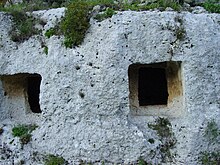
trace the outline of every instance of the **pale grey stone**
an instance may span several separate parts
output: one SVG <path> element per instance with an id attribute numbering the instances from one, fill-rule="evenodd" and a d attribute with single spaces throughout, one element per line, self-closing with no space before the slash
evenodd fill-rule
<path id="1" fill-rule="evenodd" d="M 158 116 L 168 118 L 172 125 L 172 130 L 177 140 L 176 146 L 170 151 L 175 155 L 174 161 L 168 164 L 182 164 L 193 165 L 198 164 L 197 158 L 202 151 L 219 149 L 219 144 L 210 146 L 204 137 L 204 130 L 207 122 L 213 119 L 220 125 L 220 83 L 219 72 L 220 68 L 219 47 L 220 37 L 219 14 L 195 14 L 187 12 L 178 13 L 171 11 L 167 12 L 151 11 L 138 12 L 130 11 L 116 13 L 118 14 L 101 22 L 91 21 L 91 26 L 81 46 L 71 49 L 65 48 L 62 44 L 64 38 L 55 36 L 47 39 L 42 36 L 34 36 L 24 42 L 19 44 L 11 41 L 8 34 L 11 28 L 12 23 L 8 14 L 0 13 L 0 32 L 2 37 L 0 53 L 0 122 L 4 127 L 4 132 L 0 137 L 0 152 L 5 151 L 4 147 L 9 148 L 11 152 L 7 151 L 11 156 L 6 160 L 0 160 L 0 164 L 13 164 L 16 157 L 24 159 L 27 165 L 43 164 L 43 155 L 50 154 L 63 156 L 71 164 L 78 164 L 81 159 L 88 162 L 95 162 L 99 165 L 103 160 L 107 164 L 125 164 L 134 163 L 141 157 L 153 164 L 161 164 L 162 158 L 158 146 L 162 143 L 155 130 L 149 129 L 148 124 L 154 122 Z M 129 99 L 129 84 L 128 69 L 131 64 L 149 64 L 166 61 L 181 61 L 180 78 L 182 85 L 182 94 L 177 99 L 179 104 L 174 100 L 173 105 L 165 107 L 156 106 L 145 113 L 135 114 L 135 110 L 131 107 Z M 22 87 L 16 88 L 18 84 L 11 85 L 5 84 L 4 76 L 18 74 L 21 73 L 39 73 L 42 77 L 40 88 L 40 98 L 41 114 L 36 114 L 31 112 L 26 99 L 25 92 Z M 11 130 L 15 125 L 36 123 L 39 127 L 32 133 L 32 141 L 22 148 L 18 138 L 12 137 Z M 64 14 L 65 8 L 34 12 L 33 15 L 46 21 L 47 25 L 43 26 L 44 31 L 54 26 Z M 44 53 L 41 44 L 43 39 L 48 49 L 48 56 Z M 176 33 L 183 28 L 184 37 L 179 39 Z M 11 93 L 4 95 L 5 87 L 10 87 Z M 150 138 L 155 140 L 154 144 L 148 143 Z M 83 99 L 78 93 L 84 93 Z M 156 154 L 152 157 L 151 150 Z M 34 160 L 33 155 L 37 155 Z"/>

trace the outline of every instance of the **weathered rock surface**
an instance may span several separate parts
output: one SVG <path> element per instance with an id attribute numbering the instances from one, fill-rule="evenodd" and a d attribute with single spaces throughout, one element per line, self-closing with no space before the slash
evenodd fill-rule
<path id="1" fill-rule="evenodd" d="M 148 123 L 153 123 L 158 116 L 168 118 L 172 125 L 172 130 L 177 140 L 175 147 L 171 151 L 174 157 L 173 162 L 167 162 L 163 164 L 198 164 L 198 157 L 200 152 L 208 150 L 218 150 L 218 144 L 208 146 L 209 142 L 203 137 L 206 123 L 214 119 L 220 127 L 220 78 L 219 74 L 220 68 L 220 60 L 219 56 L 220 48 L 220 14 L 194 14 L 187 12 L 182 13 L 172 12 L 138 12 L 126 11 L 119 12 L 110 19 L 98 22 L 92 19 L 90 28 L 82 45 L 73 49 L 66 48 L 62 45 L 63 37 L 53 36 L 47 40 L 43 35 L 32 37 L 23 43 L 18 44 L 11 41 L 8 33 L 11 27 L 10 15 L 0 13 L 0 32 L 1 36 L 0 49 L 0 73 L 1 77 L 0 86 L 0 122 L 5 131 L 0 136 L 0 151 L 6 154 L 9 147 L 11 156 L 5 160 L 0 160 L 0 164 L 8 164 L 25 160 L 25 164 L 39 164 L 43 162 L 32 155 L 39 153 L 38 157 L 48 153 L 62 156 L 71 164 L 77 164 L 81 160 L 96 163 L 103 162 L 111 164 L 127 164 L 135 162 L 141 157 L 154 164 L 159 164 L 162 160 L 161 153 L 157 147 L 162 143 L 156 132 L 148 127 Z M 175 109 L 178 115 L 173 115 L 164 111 L 150 115 L 135 115 L 132 111 L 129 100 L 129 84 L 128 69 L 131 64 L 145 64 L 158 63 L 167 61 L 181 61 L 180 78 L 182 83 L 181 110 Z M 17 84 L 13 88 L 13 84 L 8 85 L 4 80 L 5 75 L 14 75 L 21 73 L 39 73 L 42 77 L 40 89 L 40 104 L 42 113 L 38 114 L 29 111 L 24 89 Z M 12 137 L 11 132 L 12 125 L 34 123 L 39 126 L 33 133 L 32 141 L 21 149 L 17 138 Z M 178 38 L 177 31 L 183 28 L 184 37 Z M 48 56 L 43 52 L 42 42 L 48 47 Z M 51 25 L 50 20 L 54 15 L 48 14 L 47 25 Z M 10 89 L 11 93 L 5 93 L 5 88 Z M 149 143 L 149 139 L 154 139 L 154 144 Z M 63 9 L 59 9 L 62 14 Z M 41 14 L 41 18 L 45 15 Z"/>

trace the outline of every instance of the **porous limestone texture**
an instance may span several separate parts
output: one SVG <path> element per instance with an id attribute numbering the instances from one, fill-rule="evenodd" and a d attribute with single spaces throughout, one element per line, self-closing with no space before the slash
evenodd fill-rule
<path id="1" fill-rule="evenodd" d="M 22 43 L 11 42 L 9 34 L 12 24 L 9 14 L 0 13 L 0 32 L 1 36 L 0 59 L 0 126 L 4 131 L 0 136 L 0 151 L 5 159 L 0 159 L 0 164 L 17 164 L 21 163 L 34 165 L 43 164 L 43 155 L 52 154 L 62 156 L 71 164 L 77 164 L 84 162 L 90 162 L 96 164 L 135 164 L 140 157 L 152 164 L 173 164 L 192 165 L 199 164 L 198 159 L 201 151 L 219 151 L 219 143 L 210 143 L 204 136 L 207 123 L 213 120 L 220 126 L 220 78 L 219 74 L 220 68 L 220 14 L 194 14 L 187 12 L 178 13 L 174 12 L 145 11 L 141 12 L 125 11 L 116 13 L 113 17 L 100 22 L 90 19 L 91 26 L 81 46 L 70 49 L 63 46 L 63 36 L 53 36 L 48 39 L 43 34 L 32 37 Z M 130 104 L 128 67 L 133 64 L 150 64 L 177 60 L 180 64 L 178 73 L 181 91 L 179 95 L 181 108 L 174 109 L 178 115 L 173 115 L 169 112 L 169 104 L 166 108 L 155 105 L 155 113 L 151 114 L 132 113 L 139 108 L 133 110 Z M 40 105 L 42 113 L 31 113 L 26 97 L 25 84 L 19 85 L 16 75 L 37 73 L 42 76 L 40 88 Z M 172 126 L 172 131 L 177 142 L 169 151 L 172 158 L 164 157 L 164 151 L 160 150 L 163 143 L 156 131 L 148 127 L 148 123 L 154 123 L 158 117 L 167 118 Z M 29 124 L 34 122 L 39 126 L 32 134 L 32 140 L 24 146 L 20 145 L 18 138 L 11 135 L 11 128 L 19 124 Z M 45 44 L 48 48 L 48 54 L 43 53 Z M 48 16 L 49 23 L 56 12 Z M 6 81 L 9 75 L 12 80 Z M 175 108 L 175 101 L 168 104 L 173 103 Z M 39 15 L 43 16 L 41 11 Z M 62 8 L 59 13 L 63 12 Z"/>

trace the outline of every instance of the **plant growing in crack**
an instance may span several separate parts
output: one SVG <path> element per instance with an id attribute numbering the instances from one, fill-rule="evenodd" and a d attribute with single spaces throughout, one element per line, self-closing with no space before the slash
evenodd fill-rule
<path id="1" fill-rule="evenodd" d="M 19 137 L 20 139 L 21 144 L 24 145 L 22 144 L 27 144 L 31 139 L 31 132 L 37 128 L 39 126 L 35 125 L 19 125 L 12 128 L 12 135 L 15 137 Z"/>
<path id="2" fill-rule="evenodd" d="M 170 60 L 171 60 L 174 54 L 176 49 L 180 48 L 181 41 L 184 41 L 186 37 L 186 31 L 183 25 L 183 18 L 178 15 L 174 18 L 174 20 L 176 23 L 176 24 L 173 30 L 175 38 L 175 40 L 170 43 L 170 47 L 168 51 L 169 54 L 171 55 Z M 169 29 L 173 29 L 171 28 L 166 28 Z"/>
<path id="3" fill-rule="evenodd" d="M 44 52 L 47 56 L 48 54 L 48 47 L 46 46 L 44 46 Z"/>
<path id="4" fill-rule="evenodd" d="M 219 137 L 220 133 L 220 131 L 216 122 L 214 121 L 216 120 L 211 120 L 211 121 L 207 123 L 207 125 L 205 129 L 204 136 L 205 137 L 208 139 L 209 143 L 213 143 L 217 142 L 218 139 L 217 138 Z"/>
<path id="5" fill-rule="evenodd" d="M 145 161 L 142 157 L 140 157 L 137 162 L 137 165 L 151 165 Z"/>
<path id="6" fill-rule="evenodd" d="M 162 160 L 162 162 L 166 163 L 167 162 L 172 162 L 174 157 L 172 153 L 171 154 L 171 149 L 173 149 L 174 148 L 177 141 L 175 137 L 173 132 L 172 131 L 172 126 L 170 122 L 167 118 L 163 118 L 159 117 L 158 119 L 157 117 L 155 124 L 148 124 L 148 127 L 156 131 L 162 144 L 159 145 L 159 149 Z"/>
<path id="7" fill-rule="evenodd" d="M 186 36 L 186 32 L 183 26 L 183 18 L 178 15 L 174 18 L 175 22 L 179 25 L 176 25 L 174 33 L 175 32 L 174 36 L 175 35 L 176 36 L 176 40 L 183 41 L 184 40 Z"/>
<path id="8" fill-rule="evenodd" d="M 215 120 L 212 120 L 208 122 L 206 128 L 205 128 L 203 136 L 208 140 L 208 147 L 206 151 L 204 151 L 200 152 L 199 158 L 199 162 L 204 165 L 218 165 L 220 162 L 220 151 L 219 149 L 215 150 L 209 151 L 209 147 L 212 145 L 218 146 L 220 144 L 219 140 L 220 134 L 220 129 L 218 127 L 217 122 L 216 124 Z"/>

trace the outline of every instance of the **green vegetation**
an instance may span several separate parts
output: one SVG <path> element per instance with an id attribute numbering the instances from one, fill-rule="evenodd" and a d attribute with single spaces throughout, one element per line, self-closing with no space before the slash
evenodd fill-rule
<path id="1" fill-rule="evenodd" d="M 199 160 L 202 165 L 219 165 L 220 161 L 220 152 L 202 152 L 200 157 Z"/>
<path id="2" fill-rule="evenodd" d="M 45 165 L 64 165 L 66 161 L 65 160 L 64 158 L 57 156 L 53 155 L 49 154 L 51 155 L 47 155 L 45 161 Z"/>
<path id="3" fill-rule="evenodd" d="M 176 11 L 179 11 L 181 8 L 181 4 L 177 2 L 179 1 L 167 0 L 159 0 L 159 2 L 158 2 L 160 6 L 161 7 L 165 9 L 165 8 L 170 7 Z"/>
<path id="4" fill-rule="evenodd" d="M 3 11 L 8 13 L 12 15 L 14 24 L 10 32 L 11 39 L 15 42 L 23 42 L 23 41 L 28 39 L 32 36 L 40 33 L 40 31 L 39 30 L 35 28 L 35 25 L 39 23 L 43 23 L 41 21 L 29 15 L 28 16 L 26 12 L 31 12 L 37 10 L 47 9 L 50 8 L 47 4 L 46 6 L 45 3 L 43 0 L 32 0 L 30 1 L 24 1 L 23 3 L 15 4 L 10 5 L 6 7 L 3 6 L 5 5 L 0 5 L 0 11 Z"/>
<path id="5" fill-rule="evenodd" d="M 204 131 L 204 136 L 208 141 L 208 149 L 211 144 L 214 145 L 219 145 L 219 141 L 218 140 L 220 133 L 220 129 L 218 127 L 217 122 L 216 124 L 215 120 L 210 120 L 212 121 L 208 122 L 206 127 Z M 208 151 L 200 152 L 199 161 L 201 164 L 206 165 L 219 165 L 220 161 L 220 151 L 219 149 L 216 151 Z"/>
<path id="6" fill-rule="evenodd" d="M 159 118 L 156 119 L 156 123 L 154 124 L 148 124 L 148 127 L 154 130 L 156 130 L 159 137 L 168 137 L 172 136 L 171 125 L 171 124 L 168 119 L 159 117 Z"/>
<path id="7" fill-rule="evenodd" d="M 52 8 L 52 6 L 48 3 L 47 3 L 43 0 L 34 0 L 26 1 L 26 0 L 21 3 L 15 4 L 10 5 L 6 7 L 3 6 L 5 5 L 0 6 L 1 7 L 0 10 L 1 11 L 9 12 L 13 10 L 26 12 L 29 11 L 31 12 L 32 11 L 42 10 Z M 1 0 L 0 3 L 1 5 Z"/>
<path id="8" fill-rule="evenodd" d="M 104 12 L 96 15 L 95 18 L 96 19 L 99 21 L 101 21 L 107 18 L 113 17 L 111 16 L 114 15 L 116 12 L 111 8 L 107 8 Z"/>
<path id="9" fill-rule="evenodd" d="M 33 125 L 19 125 L 15 127 L 12 129 L 12 135 L 16 137 L 16 136 L 19 137 L 20 137 L 25 134 L 30 133 L 38 127 L 39 126 Z"/>
<path id="10" fill-rule="evenodd" d="M 209 141 L 211 143 L 216 142 L 219 135 L 220 135 L 220 131 L 217 124 L 214 120 L 211 120 L 211 121 L 207 123 L 207 125 L 205 129 L 204 137 L 206 137 Z"/>
<path id="11" fill-rule="evenodd" d="M 139 158 L 137 165 L 151 165 L 147 163 L 143 158 Z"/>
<path id="12" fill-rule="evenodd" d="M 47 56 L 48 54 L 48 47 L 46 46 L 44 46 L 44 52 Z"/>
<path id="13" fill-rule="evenodd" d="M 11 39 L 15 42 L 23 42 L 23 41 L 28 39 L 29 38 L 33 35 L 37 34 L 40 32 L 33 26 L 35 25 L 37 20 L 30 16 L 27 16 L 24 12 L 14 11 L 10 13 L 13 17 L 13 20 L 15 24 L 12 29 L 10 33 L 11 37 Z"/>
<path id="14" fill-rule="evenodd" d="M 168 119 L 159 117 L 159 118 L 156 119 L 156 123 L 154 124 L 148 124 L 148 127 L 156 131 L 162 143 L 159 147 L 161 156 L 162 158 L 162 162 L 172 161 L 173 157 L 173 155 L 171 153 L 170 149 L 174 148 L 174 147 L 176 143 L 176 137 L 175 139 L 174 135 L 172 131 L 172 127 L 171 124 Z"/>
<path id="15" fill-rule="evenodd" d="M 79 165 L 93 165 L 91 164 L 93 163 L 89 162 L 83 160 L 79 160 Z M 105 165 L 104 161 L 99 162 L 102 164 L 100 165 Z"/>
<path id="16" fill-rule="evenodd" d="M 114 5 L 114 1 L 112 0 L 84 0 L 86 1 L 79 0 L 75 0 L 70 3 L 67 7 L 66 13 L 65 14 L 65 18 L 61 21 L 60 28 L 60 33 L 64 35 L 65 39 L 64 40 L 64 45 L 67 47 L 71 48 L 75 46 L 79 46 L 83 41 L 87 31 L 90 26 L 89 20 L 90 20 L 91 15 L 90 13 L 94 6 L 99 5 L 107 6 L 111 7 Z M 105 16 L 99 16 L 103 18 L 99 18 L 102 19 L 105 17 L 111 17 L 109 16 L 114 14 L 112 8 L 108 8 L 105 12 Z"/>
<path id="17" fill-rule="evenodd" d="M 141 5 L 138 3 L 129 4 L 129 3 L 122 4 L 120 7 L 122 10 L 127 10 L 138 11 L 142 11 L 158 8 L 160 8 L 161 11 L 165 10 L 168 7 L 170 7 L 175 10 L 178 11 L 181 9 L 181 4 L 175 1 L 171 0 L 159 0 L 153 3 L 142 5 Z"/>
<path id="18" fill-rule="evenodd" d="M 26 144 L 31 141 L 31 139 L 32 135 L 28 133 L 29 134 L 25 134 L 20 137 L 20 140 L 21 144 Z"/>
<path id="19" fill-rule="evenodd" d="M 51 6 L 53 8 L 64 6 L 66 5 L 67 2 L 68 4 L 68 0 L 44 0 L 44 2 L 47 2 L 49 6 Z"/>
<path id="20" fill-rule="evenodd" d="M 35 125 L 19 125 L 15 127 L 12 130 L 12 135 L 15 137 L 19 137 L 20 139 L 21 144 L 27 144 L 31 139 L 31 132 L 37 128 L 37 126 Z"/>
<path id="21" fill-rule="evenodd" d="M 97 5 L 99 5 L 107 7 L 111 7 L 111 8 L 115 6 L 114 0 L 85 0 L 85 2 L 86 2 L 88 6 L 93 7 Z"/>
<path id="22" fill-rule="evenodd" d="M 67 8 L 65 15 L 65 17 L 62 21 L 60 26 L 62 34 L 64 34 L 65 37 L 64 44 L 66 47 L 70 47 L 77 46 L 81 44 L 85 36 L 87 30 L 90 26 L 89 21 L 89 7 L 86 2 L 77 0 L 77 1 L 72 2 Z"/>
<path id="23" fill-rule="evenodd" d="M 177 16 L 174 18 L 175 22 L 178 22 L 179 24 L 179 26 L 175 26 L 175 32 L 176 40 L 178 40 L 183 41 L 186 36 L 186 32 L 183 26 L 183 18 L 179 16 Z"/>
<path id="24" fill-rule="evenodd" d="M 201 5 L 208 11 L 212 13 L 220 13 L 220 4 L 217 4 L 209 2 L 205 2 L 205 3 Z"/>
<path id="25" fill-rule="evenodd" d="M 182 26 L 181 27 L 177 27 L 175 30 L 175 34 L 177 39 L 181 41 L 185 38 L 186 31 L 185 30 Z"/>
<path id="26" fill-rule="evenodd" d="M 160 7 L 163 11 L 166 7 L 170 7 L 177 11 L 182 7 L 178 3 L 172 0 L 160 0 L 154 3 L 146 5 L 139 5 L 139 3 L 132 3 L 134 4 L 126 3 L 121 3 L 117 4 L 113 0 L 55 0 L 34 0 L 30 1 L 26 1 L 23 3 L 18 4 L 7 7 L 0 7 L 0 11 L 9 12 L 13 17 L 15 24 L 10 32 L 12 40 L 16 42 L 22 42 L 32 36 L 40 32 L 35 28 L 35 24 L 39 21 L 30 16 L 27 16 L 25 12 L 55 7 L 66 6 L 67 8 L 64 19 L 61 22 L 59 26 L 53 29 L 48 30 L 44 35 L 49 38 L 53 35 L 61 34 L 65 36 L 64 43 L 65 46 L 71 48 L 75 46 L 79 46 L 83 41 L 87 31 L 90 26 L 89 21 L 91 16 L 91 12 L 94 6 L 99 5 L 103 8 L 100 14 L 98 14 L 94 17 L 99 21 L 103 20 L 110 17 L 116 13 L 115 10 L 131 10 L 138 11 L 147 10 Z M 3 2 L 0 3 L 3 4 Z"/>
<path id="27" fill-rule="evenodd" d="M 11 5 L 7 7 L 3 7 L 5 3 L 5 0 L 0 0 L 0 11 L 8 12 L 12 14 L 15 24 L 12 29 L 10 34 L 13 41 L 18 42 L 22 42 L 27 39 L 31 36 L 40 33 L 34 26 L 39 20 L 37 20 L 30 16 L 27 16 L 25 12 L 56 7 L 66 6 L 67 8 L 65 15 L 65 17 L 62 21 L 59 27 L 52 29 L 48 30 L 44 35 L 49 38 L 53 35 L 63 34 L 65 36 L 64 43 L 65 46 L 71 48 L 75 46 L 78 46 L 82 43 L 88 29 L 90 27 L 89 20 L 91 16 L 91 11 L 95 5 L 99 5 L 103 8 L 101 12 L 94 17 L 96 20 L 101 21 L 114 15 L 116 10 L 127 10 L 140 11 L 158 8 L 162 11 L 169 7 L 170 7 L 177 11 L 181 10 L 182 1 L 179 2 L 174 0 L 159 0 L 155 2 L 148 4 L 142 4 L 141 6 L 139 2 L 131 3 L 114 3 L 114 0 L 39 0 L 25 1 L 22 3 L 14 5 Z M 200 5 L 210 12 L 220 13 L 220 5 L 218 4 L 219 0 L 210 0 Z M 176 35 L 178 39 L 183 39 L 185 35 L 185 32 L 183 28 L 177 28 L 176 31 Z"/>
<path id="28" fill-rule="evenodd" d="M 99 14 L 97 14 L 94 18 L 100 21 L 110 17 L 116 13 L 115 10 L 133 10 L 138 11 L 147 10 L 158 7 L 162 7 L 164 9 L 167 7 L 171 7 L 175 10 L 180 10 L 181 6 L 177 3 L 171 0 L 160 0 L 159 2 L 148 5 L 138 5 L 138 3 L 132 4 L 124 3 L 126 4 L 115 4 L 113 0 L 94 0 L 96 1 L 89 0 L 85 1 L 79 0 L 75 0 L 77 1 L 72 1 L 67 7 L 66 14 L 65 12 L 65 17 L 62 21 L 60 26 L 61 32 L 65 37 L 64 44 L 67 47 L 72 48 L 72 47 L 80 45 L 83 41 L 87 31 L 90 26 L 89 22 L 91 15 L 90 13 L 93 7 L 97 5 L 105 6 L 104 10 Z"/>
<path id="29" fill-rule="evenodd" d="M 34 6 L 30 6 L 26 5 L 29 3 L 26 3 L 22 4 L 12 5 L 8 7 L 0 7 L 0 11 L 8 12 L 8 13 L 12 15 L 14 24 L 10 32 L 11 39 L 15 42 L 22 42 L 25 40 L 26 40 L 32 36 L 32 35 L 39 34 L 40 31 L 35 28 L 35 24 L 39 23 L 40 21 L 36 19 L 29 15 L 29 17 L 26 13 L 26 11 L 31 11 L 35 9 Z"/>
<path id="30" fill-rule="evenodd" d="M 45 36 L 48 38 L 52 37 L 51 36 L 55 35 L 57 30 L 54 28 L 52 28 L 50 29 L 45 32 Z"/>

